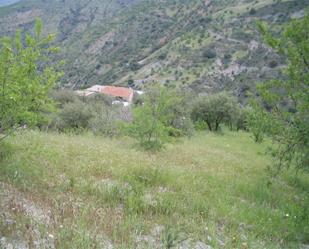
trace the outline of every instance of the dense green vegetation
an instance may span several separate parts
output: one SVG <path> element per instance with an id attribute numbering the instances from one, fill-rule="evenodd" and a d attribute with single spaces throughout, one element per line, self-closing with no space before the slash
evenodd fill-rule
<path id="1" fill-rule="evenodd" d="M 50 62 L 50 55 L 58 49 L 49 45 L 53 41 L 54 36 L 50 35 L 45 38 L 41 38 L 41 30 L 42 26 L 41 22 L 37 20 L 35 27 L 34 35 L 26 34 L 24 38 L 18 30 L 14 38 L 4 37 L 0 46 L 0 80 L 1 84 L 0 91 L 0 129 L 6 133 L 10 129 L 25 125 L 36 125 L 41 122 L 44 117 L 43 114 L 47 112 L 50 107 L 51 101 L 47 96 L 48 92 L 53 88 L 61 75 L 56 71 L 56 67 L 54 63 Z"/>
<path id="2" fill-rule="evenodd" d="M 129 115 L 129 110 L 125 111 L 119 106 L 113 106 L 111 99 L 105 96 L 100 96 L 100 95 L 89 98 L 79 98 L 73 91 L 65 90 L 56 90 L 51 93 L 51 98 L 56 102 L 57 111 L 52 113 L 47 116 L 47 120 L 43 126 L 42 129 L 46 130 L 71 133 L 77 134 L 87 131 L 92 131 L 94 134 L 103 136 L 112 137 L 117 136 L 120 131 L 118 126 L 118 122 L 123 121 L 128 121 L 126 115 Z"/>
<path id="3" fill-rule="evenodd" d="M 277 167 L 280 171 L 281 168 L 295 166 L 297 170 L 302 170 L 309 171 L 309 64 L 308 60 L 309 54 L 309 38 L 307 35 L 309 31 L 309 13 L 302 20 L 293 20 L 290 24 L 286 26 L 280 37 L 277 39 L 271 35 L 263 23 L 260 24 L 260 28 L 264 35 L 267 42 L 285 56 L 288 60 L 288 65 L 284 72 L 286 76 L 284 80 L 274 80 L 263 84 L 259 86 L 259 90 L 264 106 L 267 106 L 268 112 L 264 111 L 268 117 L 269 127 L 266 132 L 270 135 L 278 146 L 273 152 L 278 159 Z M 258 109 L 257 112 L 262 112 Z"/>
<path id="4" fill-rule="evenodd" d="M 192 120 L 190 120 L 189 107 L 185 97 L 185 93 L 176 90 L 163 87 L 159 85 L 153 85 L 147 89 L 147 92 L 142 99 L 142 104 L 134 108 L 133 113 L 133 120 L 126 128 L 128 134 L 138 139 L 140 145 L 146 149 L 157 150 L 163 147 L 164 143 L 168 141 L 170 137 L 178 137 L 191 134 L 193 130 Z"/>
<path id="5" fill-rule="evenodd" d="M 203 122 L 207 124 L 208 129 L 211 131 L 220 131 L 220 125 L 224 124 L 229 124 L 231 128 L 235 127 L 238 128 L 243 125 L 238 122 L 241 118 L 241 113 L 242 111 L 238 103 L 236 98 L 226 93 L 222 92 L 217 94 L 212 95 L 198 99 L 194 105 L 191 115 L 193 120 L 197 123 Z"/>

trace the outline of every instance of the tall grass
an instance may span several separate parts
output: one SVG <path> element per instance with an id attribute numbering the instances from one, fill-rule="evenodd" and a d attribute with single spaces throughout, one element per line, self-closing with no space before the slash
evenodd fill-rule
<path id="1" fill-rule="evenodd" d="M 52 224 L 43 224 L 45 230 L 54 235 L 58 248 L 70 248 L 68 243 L 75 248 L 101 248 L 105 238 L 111 241 L 116 248 L 136 248 L 138 235 L 149 235 L 154 227 L 162 224 L 165 228 L 160 236 L 161 243 L 167 248 L 183 238 L 190 238 L 197 241 L 202 241 L 216 248 L 298 248 L 300 244 L 309 242 L 308 225 L 308 199 L 309 179 L 308 175 L 300 176 L 296 182 L 294 176 L 289 172 L 275 179 L 269 178 L 265 169 L 270 164 L 272 159 L 264 153 L 268 143 L 254 144 L 247 133 L 237 133 L 227 132 L 223 135 L 207 133 L 199 133 L 190 139 L 184 139 L 180 142 L 168 145 L 164 151 L 152 154 L 133 149 L 134 142 L 127 138 L 115 140 L 87 135 L 66 135 L 28 131 L 11 138 L 1 147 L 0 180 L 16 189 L 41 207 L 51 211 Z M 23 215 L 10 213 L 21 224 L 28 222 L 18 216 Z M 1 224 L 0 231 L 5 231 L 5 224 Z"/>

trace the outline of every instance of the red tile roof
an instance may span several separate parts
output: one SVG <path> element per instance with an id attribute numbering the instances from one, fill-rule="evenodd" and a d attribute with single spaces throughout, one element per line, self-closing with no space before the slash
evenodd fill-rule
<path id="1" fill-rule="evenodd" d="M 123 87 L 108 86 L 104 86 L 101 90 L 101 92 L 107 95 L 109 95 L 115 97 L 120 97 L 124 99 L 129 102 L 131 102 L 133 98 L 134 91 L 132 89 Z"/>

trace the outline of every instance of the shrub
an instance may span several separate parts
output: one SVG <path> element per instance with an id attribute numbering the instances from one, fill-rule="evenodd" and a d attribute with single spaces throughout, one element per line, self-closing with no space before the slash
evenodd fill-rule
<path id="1" fill-rule="evenodd" d="M 270 123 L 268 121 L 268 115 L 266 111 L 259 107 L 256 103 L 252 101 L 251 106 L 251 107 L 246 109 L 245 112 L 245 121 L 248 128 L 250 132 L 252 132 L 254 138 L 254 142 L 261 143 L 264 139 L 265 134 L 269 131 L 270 127 Z"/>
<path id="2" fill-rule="evenodd" d="M 238 131 L 242 129 L 243 130 L 247 129 L 246 128 L 245 116 L 244 111 L 240 106 L 240 105 L 236 103 L 236 104 L 232 109 L 230 113 L 229 117 L 227 121 L 228 127 L 229 125 L 230 130 L 234 130 Z"/>
<path id="3" fill-rule="evenodd" d="M 159 61 L 160 60 L 165 60 L 167 57 L 167 53 L 165 52 L 161 54 L 158 56 Z"/>
<path id="4" fill-rule="evenodd" d="M 208 59 L 212 59 L 216 57 L 217 55 L 215 50 L 211 49 L 207 49 L 207 50 L 203 52 L 203 57 Z"/>
<path id="5" fill-rule="evenodd" d="M 119 115 L 117 112 L 117 108 L 104 105 L 98 103 L 94 111 L 94 115 L 92 119 L 90 120 L 89 127 L 95 135 L 102 135 L 110 137 L 113 137 L 119 134 L 119 131 L 117 123 L 119 119 Z"/>
<path id="6" fill-rule="evenodd" d="M 273 60 L 269 62 L 269 66 L 270 68 L 274 68 L 278 66 L 278 62 L 274 60 Z"/>
<path id="7" fill-rule="evenodd" d="M 224 54 L 224 59 L 226 60 L 230 60 L 232 57 L 232 55 L 230 54 Z"/>
<path id="8" fill-rule="evenodd" d="M 143 104 L 134 108 L 133 113 L 133 122 L 128 127 L 129 136 L 130 135 L 138 139 L 139 143 L 144 149 L 151 150 L 158 150 L 162 148 L 165 142 L 169 141 L 169 136 L 180 136 L 186 134 L 188 126 L 187 126 L 186 122 L 180 122 L 181 119 L 186 121 L 186 108 L 184 108 L 184 99 L 175 90 L 156 85 L 154 85 L 147 89 L 146 93 L 143 97 Z"/>
<path id="9" fill-rule="evenodd" d="M 206 122 L 202 120 L 199 119 L 194 122 L 194 126 L 196 130 L 206 130 L 208 127 Z"/>
<path id="10" fill-rule="evenodd" d="M 65 105 L 64 106 L 59 115 L 58 129 L 62 131 L 69 130 L 76 130 L 87 129 L 89 126 L 90 121 L 93 117 L 93 113 L 89 107 L 84 103 L 80 101 L 77 101 L 73 103 L 69 103 Z"/>
<path id="11" fill-rule="evenodd" d="M 90 108 L 94 107 L 98 105 L 109 106 L 111 107 L 113 102 L 114 98 L 110 96 L 101 94 L 95 94 L 95 95 L 87 97 L 84 101 L 89 105 L 90 105 Z"/>
<path id="12" fill-rule="evenodd" d="M 79 98 L 74 92 L 67 90 L 52 92 L 54 99 L 58 100 L 60 109 L 56 112 L 50 115 L 50 119 L 48 127 L 49 129 L 53 129 L 59 131 L 74 131 L 89 130 L 97 135 L 114 136 L 119 134 L 117 122 L 122 118 L 122 114 L 119 108 L 112 105 L 113 98 L 99 94 L 84 98 Z"/>
<path id="13" fill-rule="evenodd" d="M 187 113 L 186 113 L 188 109 L 184 109 L 183 111 L 186 112 L 181 114 L 178 116 L 177 114 L 171 122 L 171 127 L 169 130 L 169 135 L 175 137 L 188 136 L 192 136 L 192 135 L 194 131 L 194 126 L 191 119 Z"/>
<path id="14" fill-rule="evenodd" d="M 56 90 L 51 92 L 51 96 L 55 101 L 55 102 L 59 103 L 60 106 L 62 106 L 69 103 L 72 103 L 78 100 L 78 98 L 74 91 L 67 89 L 62 89 L 60 90 Z"/>
<path id="15" fill-rule="evenodd" d="M 133 79 L 129 79 L 128 82 L 128 86 L 131 86 L 129 87 L 134 86 L 134 80 Z"/>
<path id="16" fill-rule="evenodd" d="M 256 10 L 255 8 L 251 8 L 249 12 L 250 15 L 255 15 L 257 11 Z"/>
<path id="17" fill-rule="evenodd" d="M 141 67 L 141 65 L 139 63 L 135 62 L 131 62 L 129 65 L 130 70 L 132 71 L 136 71 L 140 69 Z"/>

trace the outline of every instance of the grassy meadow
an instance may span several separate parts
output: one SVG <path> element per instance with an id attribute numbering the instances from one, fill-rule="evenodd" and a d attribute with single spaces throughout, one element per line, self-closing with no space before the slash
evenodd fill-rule
<path id="1" fill-rule="evenodd" d="M 185 241 L 200 242 L 215 248 L 297 248 L 309 242 L 308 196 L 309 182 L 308 175 L 300 175 L 296 179 L 290 171 L 274 179 L 268 176 L 266 169 L 272 162 L 272 158 L 265 154 L 269 142 L 255 144 L 248 133 L 227 131 L 222 134 L 215 134 L 204 132 L 197 133 L 191 138 L 184 138 L 180 141 L 168 144 L 163 151 L 151 154 L 134 147 L 134 141 L 128 138 L 110 139 L 87 134 L 81 135 L 70 135 L 32 131 L 25 131 L 7 139 L 1 147 L 0 162 L 0 206 L 2 218 L 0 220 L 0 233 L 9 240 L 26 244 L 32 248 L 47 248 L 50 239 L 56 248 L 186 248 L 181 246 Z M 39 247 L 35 247 L 35 243 L 40 243 Z"/>

